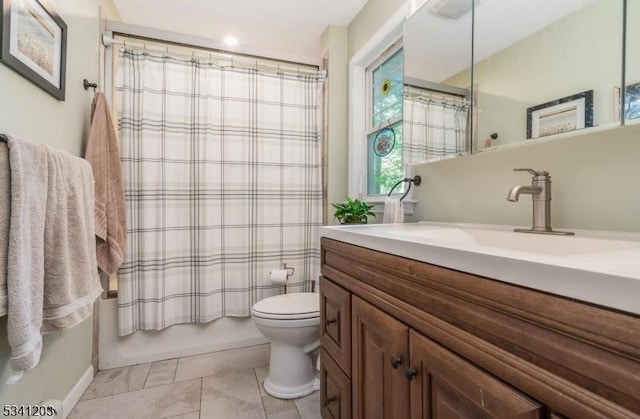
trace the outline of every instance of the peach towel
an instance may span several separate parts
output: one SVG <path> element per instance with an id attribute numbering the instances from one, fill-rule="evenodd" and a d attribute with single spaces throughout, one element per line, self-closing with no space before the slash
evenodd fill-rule
<path id="1" fill-rule="evenodd" d="M 112 275 L 117 271 L 123 261 L 126 233 L 125 203 L 120 161 L 120 156 L 117 136 L 104 93 L 97 93 L 93 103 L 92 122 L 85 157 L 92 166 L 95 183 L 95 217 L 96 255 L 98 266 L 105 273 Z"/>

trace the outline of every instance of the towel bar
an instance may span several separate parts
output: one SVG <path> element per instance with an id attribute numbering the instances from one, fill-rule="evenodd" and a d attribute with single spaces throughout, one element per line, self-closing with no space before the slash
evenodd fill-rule
<path id="1" fill-rule="evenodd" d="M 421 184 L 421 177 L 418 175 L 414 176 L 416 177 L 410 178 L 405 178 L 401 180 L 394 185 L 389 192 L 387 196 L 390 197 L 393 192 L 397 186 L 404 182 L 409 182 L 409 186 L 406 191 L 399 200 L 401 201 L 406 197 L 409 192 L 411 188 L 412 183 L 418 186 Z"/>

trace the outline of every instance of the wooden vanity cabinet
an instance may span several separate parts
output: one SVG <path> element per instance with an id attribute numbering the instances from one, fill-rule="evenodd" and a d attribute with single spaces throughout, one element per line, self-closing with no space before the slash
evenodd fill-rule
<path id="1" fill-rule="evenodd" d="M 349 378 L 351 375 L 351 293 L 329 281 L 322 281 L 323 285 L 320 290 L 321 339 L 321 345 Z"/>
<path id="2" fill-rule="evenodd" d="M 424 336 L 412 330 L 410 334 L 410 369 L 406 374 L 415 376 L 411 380 L 411 418 L 482 418 L 486 417 L 501 418 L 544 418 L 544 407 L 526 397 L 517 391 Z"/>
<path id="3" fill-rule="evenodd" d="M 351 382 L 337 364 L 333 360 L 323 347 L 320 352 L 321 362 L 320 372 L 321 382 L 320 394 L 321 400 L 321 414 L 324 419 L 351 418 Z"/>
<path id="4" fill-rule="evenodd" d="M 353 387 L 352 396 L 354 418 L 362 419 L 409 418 L 409 382 L 403 374 L 408 362 L 408 339 L 409 327 L 363 300 L 354 296 L 352 302 L 352 331 L 353 335 L 352 344 Z"/>
<path id="5" fill-rule="evenodd" d="M 329 239 L 322 238 L 321 312 L 322 330 L 321 402 L 323 418 L 422 418 L 640 418 L 640 317 L 392 255 Z M 341 319 L 339 330 L 331 329 Z"/>
<path id="6" fill-rule="evenodd" d="M 320 369 L 321 383 L 320 391 L 321 403 L 321 414 L 324 419 L 351 419 L 352 408 L 351 401 L 351 359 L 352 355 L 351 346 L 351 293 L 330 281 L 324 280 L 321 276 L 320 299 L 321 350 L 320 355 L 321 365 Z"/>

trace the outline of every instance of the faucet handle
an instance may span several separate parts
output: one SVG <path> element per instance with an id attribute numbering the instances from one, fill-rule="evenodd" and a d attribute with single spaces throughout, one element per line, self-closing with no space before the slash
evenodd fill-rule
<path id="1" fill-rule="evenodd" d="M 529 173 L 534 176 L 548 176 L 549 173 L 546 171 L 536 171 L 532 169 L 526 168 L 514 168 L 513 171 L 525 171 Z"/>

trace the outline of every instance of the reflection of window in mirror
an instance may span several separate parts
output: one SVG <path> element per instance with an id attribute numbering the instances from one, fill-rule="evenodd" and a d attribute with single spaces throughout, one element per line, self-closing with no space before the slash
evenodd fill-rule
<path id="1" fill-rule="evenodd" d="M 624 110 L 625 120 L 625 124 L 640 124 L 640 23 L 640 1 L 626 1 L 626 9 L 627 29 L 626 38 L 626 86 Z"/>
<path id="2" fill-rule="evenodd" d="M 401 46 L 394 46 L 384 53 L 366 69 L 366 76 L 368 89 L 367 102 L 367 125 L 366 129 L 367 137 L 366 145 L 367 165 L 366 175 L 367 195 L 380 195 L 387 194 L 396 183 L 405 177 L 402 155 L 403 134 L 402 129 L 403 64 L 403 51 Z M 402 193 L 403 189 L 399 187 L 393 193 Z"/>

